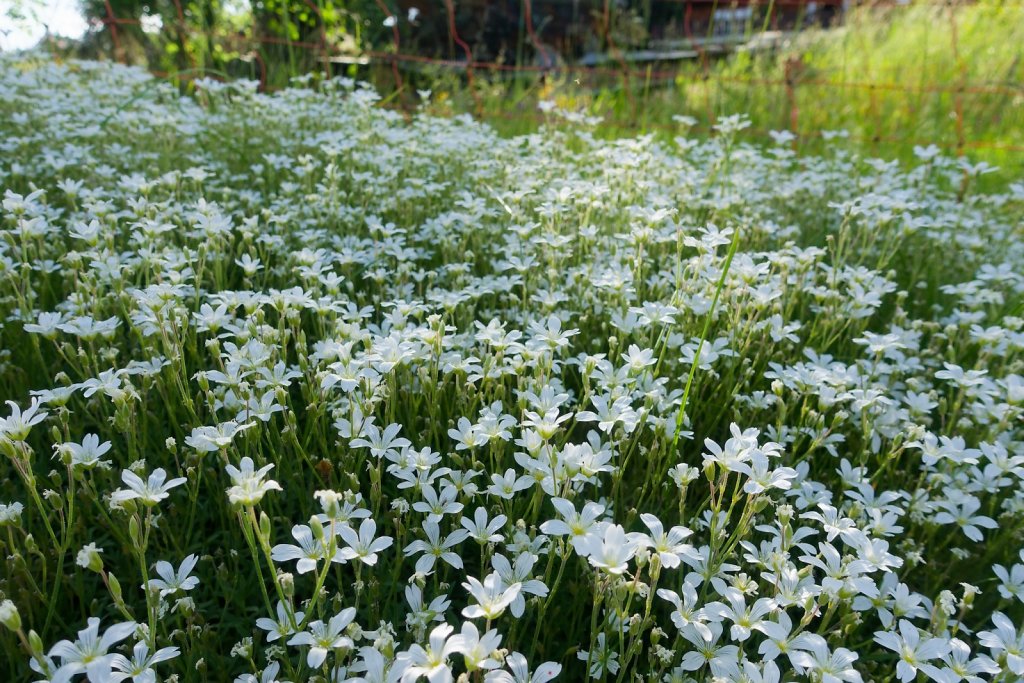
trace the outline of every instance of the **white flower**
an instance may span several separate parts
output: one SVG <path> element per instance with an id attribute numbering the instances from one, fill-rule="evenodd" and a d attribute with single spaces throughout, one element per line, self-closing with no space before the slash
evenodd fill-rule
<path id="1" fill-rule="evenodd" d="M 882 539 L 865 539 L 857 546 L 858 560 L 871 571 L 878 570 L 888 572 L 894 568 L 900 568 L 903 564 L 903 560 L 888 552 L 890 543 Z"/>
<path id="2" fill-rule="evenodd" d="M 918 628 L 907 620 L 899 620 L 899 634 L 888 631 L 875 633 L 875 642 L 897 653 L 900 658 L 896 668 L 897 677 L 904 683 L 912 680 L 916 677 L 919 667 L 926 662 L 942 657 L 950 652 L 950 645 L 946 639 L 930 637 L 922 639 Z"/>
<path id="3" fill-rule="evenodd" d="M 449 638 L 454 629 L 449 624 L 441 624 L 434 628 L 429 635 L 429 645 L 425 648 L 415 643 L 407 651 L 399 653 L 396 658 L 398 662 L 403 668 L 404 672 L 401 678 L 402 683 L 410 683 L 424 676 L 432 683 L 450 683 L 453 679 L 452 673 L 448 659 L 462 643 L 454 638 Z"/>
<path id="4" fill-rule="evenodd" d="M 840 514 L 836 508 L 825 503 L 817 505 L 822 512 L 810 511 L 802 513 L 799 517 L 819 521 L 827 534 L 827 541 L 832 542 L 837 535 L 841 535 L 844 541 L 851 545 L 858 545 L 864 534 L 856 526 L 854 520 Z"/>
<path id="5" fill-rule="evenodd" d="M 159 590 L 161 598 L 181 591 L 189 591 L 196 587 L 200 582 L 199 578 L 190 575 L 198 561 L 198 557 L 193 553 L 184 558 L 176 572 L 170 563 L 165 561 L 157 561 L 155 568 L 156 572 L 160 575 L 161 579 L 151 579 L 148 584 L 150 588 Z"/>
<path id="6" fill-rule="evenodd" d="M 822 683 L 839 683 L 843 681 L 850 683 L 860 683 L 862 678 L 859 672 L 851 665 L 859 658 L 857 654 L 845 648 L 838 647 L 832 652 L 823 641 L 808 644 L 808 649 L 793 652 L 790 658 L 794 665 L 802 669 L 813 672 L 820 676 Z"/>
<path id="7" fill-rule="evenodd" d="M 698 628 L 694 625 L 684 627 L 679 634 L 695 648 L 686 652 L 680 663 L 681 668 L 686 671 L 697 671 L 708 664 L 713 675 L 721 677 L 738 677 L 739 668 L 738 663 L 739 648 L 734 645 L 718 645 L 722 632 L 722 625 L 717 622 L 712 622 L 704 629 Z"/>
<path id="8" fill-rule="evenodd" d="M 0 528 L 9 525 L 17 526 L 20 522 L 24 509 L 23 503 L 18 502 L 14 502 L 9 504 L 0 504 Z"/>
<path id="9" fill-rule="evenodd" d="M 767 456 L 759 450 L 750 451 L 749 461 L 737 463 L 733 468 L 734 471 L 746 474 L 748 478 L 744 485 L 743 490 L 750 494 L 757 494 L 773 488 L 787 490 L 792 486 L 792 480 L 797 477 L 797 471 L 788 467 L 770 468 L 770 464 Z"/>
<path id="10" fill-rule="evenodd" d="M 534 321 L 529 324 L 529 332 L 534 336 L 531 340 L 531 345 L 544 346 L 553 350 L 567 347 L 569 343 L 569 338 L 579 334 L 579 330 L 574 328 L 562 330 L 562 322 L 556 315 L 550 315 L 544 323 Z"/>
<path id="11" fill-rule="evenodd" d="M 111 661 L 111 666 L 114 671 L 110 675 L 109 680 L 117 683 L 131 678 L 134 683 L 156 683 L 158 679 L 156 673 L 153 668 L 155 664 L 172 659 L 180 655 L 178 647 L 163 647 L 150 655 L 148 645 L 141 640 L 133 647 L 133 657 L 129 659 L 120 654 L 114 655 Z"/>
<path id="12" fill-rule="evenodd" d="M 655 516 L 648 513 L 640 514 L 641 519 L 651 532 L 651 546 L 652 552 L 657 554 L 663 566 L 670 569 L 678 567 L 681 561 L 681 557 L 685 555 L 692 555 L 692 547 L 682 541 L 691 535 L 693 531 L 681 526 L 674 526 L 666 533 L 660 520 Z"/>
<path id="13" fill-rule="evenodd" d="M 581 422 L 598 422 L 602 432 L 611 433 L 617 423 L 622 423 L 626 432 L 631 433 L 639 423 L 640 415 L 632 408 L 628 397 L 619 397 L 612 401 L 605 397 L 594 395 L 591 400 L 597 411 L 580 411 L 577 415 L 577 420 Z"/>
<path id="14" fill-rule="evenodd" d="M 85 673 L 90 683 L 104 683 L 111 679 L 112 667 L 117 654 L 107 652 L 111 647 L 134 633 L 137 625 L 133 622 L 125 622 L 112 626 L 101 635 L 99 634 L 100 618 L 90 617 L 86 628 L 79 631 L 75 641 L 63 640 L 55 644 L 48 653 L 50 657 L 60 657 L 61 665 L 54 677 L 60 680 L 68 680 L 75 674 Z"/>
<path id="15" fill-rule="evenodd" d="M 280 672 L 280 662 L 272 661 L 268 665 L 258 677 L 252 674 L 243 674 L 235 678 L 234 683 L 288 683 L 285 681 L 279 681 L 277 677 Z"/>
<path id="16" fill-rule="evenodd" d="M 757 442 L 758 430 L 753 428 L 742 431 L 734 422 L 730 427 L 732 437 L 725 442 L 724 448 L 710 439 L 705 439 L 704 444 L 708 452 L 702 455 L 705 467 L 712 463 L 718 465 L 729 471 L 735 471 L 739 465 L 749 460 L 752 450 L 757 448 Z"/>
<path id="17" fill-rule="evenodd" d="M 773 661 L 781 655 L 786 653 L 794 667 L 801 668 L 794 661 L 794 655 L 800 651 L 814 652 L 827 647 L 827 643 L 821 636 L 812 633 L 802 632 L 794 636 L 792 620 L 784 610 L 779 610 L 776 615 L 776 621 L 766 621 L 761 623 L 760 630 L 766 637 L 758 647 L 758 652 L 765 660 Z"/>
<path id="18" fill-rule="evenodd" d="M 491 621 L 500 616 L 519 594 L 523 584 L 517 583 L 506 586 L 497 572 L 493 572 L 485 577 L 483 583 L 471 576 L 462 585 L 469 592 L 477 604 L 471 604 L 462 610 L 463 616 L 470 619 L 483 617 Z"/>
<path id="19" fill-rule="evenodd" d="M 472 423 L 467 417 L 460 417 L 457 424 L 457 428 L 448 429 L 448 436 L 456 441 L 456 451 L 468 450 L 484 444 L 488 442 L 487 436 L 479 431 L 477 426 Z"/>
<path id="20" fill-rule="evenodd" d="M 502 474 L 491 474 L 492 485 L 488 487 L 487 492 L 489 494 L 505 500 L 512 500 L 517 492 L 529 489 L 535 482 L 534 478 L 527 476 L 517 476 L 514 469 L 509 468 Z"/>
<path id="21" fill-rule="evenodd" d="M 440 536 L 440 529 L 437 523 L 428 519 L 422 523 L 422 527 L 426 538 L 422 540 L 417 539 L 408 544 L 404 550 L 405 556 L 410 556 L 418 552 L 424 553 L 415 564 L 415 572 L 422 574 L 427 574 L 431 572 L 437 559 L 441 560 L 455 568 L 460 569 L 464 566 L 461 557 L 450 549 L 467 539 L 469 533 L 463 529 L 455 530 L 442 540 Z"/>
<path id="22" fill-rule="evenodd" d="M 500 665 L 498 660 L 493 658 L 492 654 L 499 648 L 502 638 L 494 628 L 481 635 L 474 623 L 468 621 L 463 623 L 460 633 L 451 639 L 451 651 L 463 654 L 465 667 L 470 671 L 495 669 Z"/>
<path id="23" fill-rule="evenodd" d="M 328 548 L 322 540 L 315 538 L 311 527 L 304 525 L 294 525 L 291 532 L 298 545 L 290 544 L 276 544 L 271 550 L 271 557 L 274 562 L 286 562 L 297 560 L 296 570 L 300 575 L 316 570 L 318 562 L 326 560 L 328 556 Z M 341 549 L 335 548 L 330 560 L 335 563 L 343 563 L 348 559 Z"/>
<path id="24" fill-rule="evenodd" d="M 548 593 L 548 587 L 540 580 L 532 578 L 532 571 L 538 557 L 530 552 L 522 552 L 516 557 L 514 565 L 510 564 L 507 558 L 500 554 L 495 554 L 491 559 L 492 565 L 506 588 L 520 583 L 521 589 L 508 608 L 515 618 L 522 617 L 526 606 L 525 595 L 532 595 L 544 598 Z"/>
<path id="25" fill-rule="evenodd" d="M 58 325 L 58 329 L 87 341 L 100 337 L 105 338 L 111 338 L 120 324 L 120 320 L 114 317 L 103 320 L 96 320 L 90 316 L 80 316 Z"/>
<path id="26" fill-rule="evenodd" d="M 49 339 L 54 339 L 57 335 L 59 331 L 59 327 L 64 321 L 64 316 L 58 312 L 46 312 L 42 311 L 38 313 L 37 323 L 26 323 L 23 327 L 25 331 L 30 333 L 39 334 Z"/>
<path id="27" fill-rule="evenodd" d="M 350 607 L 343 610 L 329 620 L 326 624 L 320 620 L 313 621 L 308 625 L 307 630 L 295 634 L 287 641 L 288 645 L 309 646 L 309 650 L 307 654 L 307 665 L 314 669 L 319 668 L 324 662 L 329 652 L 336 650 L 353 648 L 354 644 L 351 638 L 343 634 L 345 630 L 352 622 L 355 616 L 356 610 Z"/>
<path id="28" fill-rule="evenodd" d="M 990 658 L 984 655 L 978 655 L 972 659 L 969 645 L 960 639 L 952 638 L 949 642 L 951 651 L 940 659 L 947 665 L 942 670 L 929 664 L 922 664 L 921 669 L 931 678 L 942 683 L 958 683 L 964 679 L 969 683 L 983 683 L 985 679 L 978 674 L 1000 674 L 1000 667 Z"/>
<path id="29" fill-rule="evenodd" d="M 601 679 L 606 671 L 613 676 L 619 671 L 618 653 L 609 645 L 605 632 L 600 632 L 597 637 L 594 651 L 582 650 L 577 651 L 577 657 L 580 661 L 589 662 L 589 677 L 595 679 Z"/>
<path id="30" fill-rule="evenodd" d="M 364 675 L 346 679 L 346 683 L 393 683 L 401 671 L 392 666 L 393 662 L 387 661 L 382 653 L 372 647 L 363 647 L 358 650 L 360 659 L 350 667 L 350 671 L 360 673 Z"/>
<path id="31" fill-rule="evenodd" d="M 76 564 L 81 567 L 98 573 L 103 567 L 103 562 L 100 556 L 103 551 L 103 549 L 96 546 L 95 542 L 90 542 L 82 547 L 78 552 L 76 556 Z"/>
<path id="32" fill-rule="evenodd" d="M 258 504 L 267 492 L 273 490 L 282 491 L 280 485 L 274 480 L 263 480 L 267 473 L 275 467 L 274 463 L 270 463 L 256 470 L 252 459 L 247 456 L 242 458 L 239 469 L 229 464 L 225 466 L 225 470 L 229 475 L 234 485 L 226 490 L 231 503 L 249 506 Z"/>
<path id="33" fill-rule="evenodd" d="M 723 594 L 729 604 L 718 603 L 712 603 L 705 607 L 705 611 L 709 617 L 720 620 L 727 619 L 733 622 L 730 631 L 730 637 L 735 641 L 741 642 L 750 637 L 752 630 L 762 631 L 766 616 L 774 610 L 776 604 L 769 598 L 759 598 L 750 608 L 746 605 L 743 593 L 734 587 L 727 587 Z"/>
<path id="34" fill-rule="evenodd" d="M 480 543 L 500 543 L 505 537 L 497 532 L 505 525 L 508 519 L 505 515 L 499 514 L 489 521 L 486 509 L 479 507 L 475 510 L 473 520 L 462 517 L 459 522 L 467 531 L 470 537 Z"/>
<path id="35" fill-rule="evenodd" d="M 391 454 L 397 454 L 401 449 L 410 447 L 411 443 L 408 439 L 398 436 L 402 426 L 395 424 L 389 425 L 382 431 L 370 422 L 364 425 L 364 436 L 352 440 L 350 444 L 352 448 L 368 448 L 372 456 L 376 458 L 381 458 Z"/>
<path id="36" fill-rule="evenodd" d="M 451 605 L 447 595 L 441 595 L 434 598 L 428 605 L 424 605 L 421 588 L 414 585 L 407 585 L 404 592 L 406 600 L 409 605 L 409 613 L 406 618 L 406 622 L 411 628 L 424 627 L 432 621 L 443 621 L 445 613 Z"/>
<path id="37" fill-rule="evenodd" d="M 610 574 L 619 575 L 626 571 L 628 563 L 636 554 L 644 539 L 643 534 L 627 534 L 621 525 L 611 524 L 605 527 L 601 536 L 595 535 L 585 537 L 577 551 L 588 559 L 593 566 L 603 570 Z"/>
<path id="38" fill-rule="evenodd" d="M 276 606 L 276 620 L 266 617 L 259 618 L 256 622 L 257 627 L 268 632 L 266 641 L 270 642 L 293 635 L 296 631 L 293 625 L 293 619 L 295 624 L 299 624 L 304 620 L 305 612 L 296 612 L 290 616 L 288 607 L 283 603 L 279 601 Z"/>
<path id="39" fill-rule="evenodd" d="M 993 565 L 992 569 L 1000 581 L 998 588 L 1000 595 L 1007 599 L 1015 598 L 1024 603 L 1024 564 L 1014 564 L 1009 571 L 1003 565 Z M 0 504 L 0 526 L 3 522 L 3 506 Z"/>
<path id="40" fill-rule="evenodd" d="M 490 670 L 485 677 L 485 683 L 546 683 L 557 677 L 563 668 L 560 664 L 553 662 L 546 662 L 537 667 L 532 676 L 529 670 L 527 661 L 525 656 L 518 652 L 511 652 L 505 659 L 505 665 L 509 667 L 510 673 L 503 670 Z"/>
<path id="41" fill-rule="evenodd" d="M 572 543 L 577 552 L 583 553 L 582 549 L 586 548 L 590 538 L 598 538 L 603 535 L 603 531 L 606 524 L 598 521 L 600 516 L 604 513 L 605 507 L 595 502 L 585 502 L 582 512 L 577 512 L 571 501 L 561 498 L 555 497 L 550 500 L 563 520 L 547 520 L 539 526 L 543 533 L 551 535 L 570 535 Z"/>
<path id="42" fill-rule="evenodd" d="M 995 627 L 993 631 L 982 631 L 978 633 L 978 640 L 981 645 L 989 648 L 995 658 L 1005 655 L 1007 665 L 1011 672 L 1019 676 L 1024 676 L 1024 634 L 1020 634 L 1009 618 L 1000 612 L 995 612 L 992 616 L 992 620 Z"/>
<path id="43" fill-rule="evenodd" d="M 358 559 L 364 563 L 371 566 L 375 565 L 377 561 L 377 554 L 390 547 L 393 543 L 393 539 L 388 536 L 374 537 L 376 530 L 376 524 L 372 518 L 366 518 L 361 522 L 358 534 L 347 525 L 339 527 L 338 534 L 349 547 L 341 549 L 341 557 L 347 560 Z"/>
<path id="44" fill-rule="evenodd" d="M 228 421 L 215 426 L 204 426 L 193 429 L 190 435 L 185 438 L 185 443 L 200 453 L 213 452 L 223 449 L 230 445 L 237 434 L 255 426 L 255 423 L 240 424 L 234 421 Z"/>
<path id="45" fill-rule="evenodd" d="M 157 468 L 149 475 L 147 480 L 143 481 L 140 477 L 130 470 L 123 470 L 121 477 L 123 482 L 128 488 L 114 491 L 111 495 L 111 506 L 120 506 L 125 502 L 131 500 L 140 500 L 145 506 L 152 506 L 169 497 L 169 490 L 183 484 L 188 480 L 183 477 L 166 480 L 166 471 L 162 468 Z"/>
<path id="46" fill-rule="evenodd" d="M 423 500 L 413 504 L 413 509 L 418 512 L 427 513 L 427 520 L 433 522 L 440 522 L 444 515 L 458 513 L 464 508 L 463 504 L 456 501 L 459 492 L 451 485 L 442 486 L 439 495 L 430 484 L 422 485 L 420 492 Z"/>
<path id="47" fill-rule="evenodd" d="M 7 439 L 17 442 L 25 440 L 31 432 L 31 428 L 44 420 L 48 414 L 39 410 L 40 402 L 38 398 L 32 398 L 29 407 L 23 412 L 17 404 L 11 400 L 5 401 L 11 410 L 11 415 L 6 418 L 0 418 L 0 440 Z"/>
<path id="48" fill-rule="evenodd" d="M 656 594 L 663 599 L 668 601 L 674 605 L 675 609 L 670 616 L 673 623 L 681 631 L 688 629 L 695 630 L 700 638 L 707 641 L 712 640 L 712 632 L 706 624 L 707 616 L 703 607 L 697 607 L 698 596 L 694 586 L 684 581 L 682 585 L 682 597 L 674 591 L 667 589 L 658 589 Z"/>
<path id="49" fill-rule="evenodd" d="M 111 449 L 111 441 L 100 443 L 98 435 L 88 433 L 82 440 L 81 444 L 70 442 L 59 445 L 56 448 L 70 455 L 71 466 L 86 469 L 90 469 L 100 465 L 110 464 L 99 459 Z"/>
<path id="50" fill-rule="evenodd" d="M 975 514 L 981 506 L 981 502 L 976 496 L 965 496 L 957 500 L 939 501 L 935 504 L 944 509 L 935 515 L 934 521 L 939 524 L 957 524 L 969 539 L 977 543 L 983 542 L 983 535 L 979 528 L 996 529 L 999 525 L 989 516 Z"/>

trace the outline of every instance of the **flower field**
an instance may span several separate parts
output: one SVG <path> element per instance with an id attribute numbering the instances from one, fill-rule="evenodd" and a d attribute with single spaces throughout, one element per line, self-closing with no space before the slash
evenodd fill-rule
<path id="1" fill-rule="evenodd" d="M 978 190 L 978 177 L 998 170 L 921 147 L 912 167 L 833 150 L 820 157 L 797 156 L 783 132 L 768 149 L 743 142 L 743 116 L 719 119 L 715 136 L 662 138 L 603 139 L 592 120 L 545 106 L 550 124 L 525 137 L 503 137 L 468 117 L 408 116 L 388 109 L 370 87 L 341 78 L 261 95 L 252 83 L 201 82 L 194 96 L 127 66 L 85 62 L 53 64 L 0 58 L 0 397 L 8 402 L 0 417 L 0 681 L 486 681 L 693 681 L 781 683 L 1014 681 L 1024 674 L 1024 183 L 1008 177 L 999 192 Z"/>

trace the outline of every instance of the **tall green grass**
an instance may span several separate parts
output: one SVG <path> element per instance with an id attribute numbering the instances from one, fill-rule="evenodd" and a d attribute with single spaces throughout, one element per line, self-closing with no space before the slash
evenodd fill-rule
<path id="1" fill-rule="evenodd" d="M 818 153 L 824 145 L 844 144 L 861 155 L 909 160 L 916 146 L 936 144 L 948 153 L 961 153 L 1004 169 L 1000 178 L 988 177 L 989 185 L 1024 175 L 1024 3 L 1019 0 L 920 0 L 907 6 L 856 7 L 848 11 L 839 28 L 807 28 L 792 33 L 771 51 L 738 51 L 729 56 L 658 65 L 625 64 L 615 52 L 601 73 L 565 71 L 539 73 L 523 62 L 521 70 L 475 70 L 471 78 L 456 64 L 403 63 L 396 81 L 390 62 L 332 67 L 336 72 L 372 81 L 384 96 L 384 105 L 411 108 L 423 104 L 417 90 L 432 92 L 426 108 L 433 114 L 473 113 L 508 135 L 534 131 L 542 121 L 537 105 L 540 100 L 554 100 L 559 106 L 604 118 L 593 134 L 606 138 L 650 132 L 669 138 L 681 132 L 673 116 L 690 115 L 699 121 L 691 133 L 708 133 L 720 116 L 744 112 L 753 123 L 746 136 L 767 141 L 769 131 L 785 129 L 799 134 L 795 145 L 803 152 Z M 180 74 L 202 71 L 259 79 L 271 90 L 286 86 L 292 78 L 324 68 L 322 51 L 287 47 L 266 45 L 244 58 L 239 44 L 195 41 L 194 67 L 180 73 L 164 63 L 149 66 Z M 768 23 L 754 17 L 747 25 L 748 36 L 755 39 Z M 390 33 L 379 29 L 377 49 L 390 45 Z M 145 38 L 155 44 L 175 39 L 165 32 Z M 850 137 L 836 141 L 828 131 L 845 130 Z M 245 26 L 232 24 L 231 33 L 245 35 Z M 630 71 L 626 78 L 618 71 L 623 65 Z"/>
<path id="2" fill-rule="evenodd" d="M 920 2 L 904 7 L 851 9 L 841 27 L 800 31 L 772 52 L 739 52 L 721 60 L 697 60 L 682 64 L 674 80 L 658 79 L 660 66 L 648 72 L 635 64 L 628 79 L 605 74 L 601 83 L 592 74 L 524 75 L 476 73 L 472 91 L 460 75 L 441 71 L 419 76 L 419 86 L 432 88 L 435 111 L 475 111 L 502 131 L 519 134 L 536 126 L 536 104 L 539 99 L 555 99 L 560 105 L 606 117 L 595 133 L 606 137 L 647 131 L 674 133 L 673 115 L 689 115 L 701 121 L 696 130 L 708 130 L 718 116 L 745 112 L 754 123 L 748 135 L 767 138 L 768 130 L 795 129 L 801 149 L 811 152 L 821 149 L 824 131 L 846 130 L 850 136 L 842 142 L 863 155 L 909 159 L 915 146 L 936 145 L 1003 168 L 1007 177 L 1024 173 L 1024 3 L 984 0 L 970 4 Z"/>

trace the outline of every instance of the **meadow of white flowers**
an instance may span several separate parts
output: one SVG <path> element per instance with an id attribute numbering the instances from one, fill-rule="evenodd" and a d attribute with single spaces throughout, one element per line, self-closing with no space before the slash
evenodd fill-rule
<path id="1" fill-rule="evenodd" d="M 99 63 L 54 64 L 0 57 L 0 398 L 9 400 L 0 417 L 0 681 L 482 681 L 493 683 L 564 680 L 781 683 L 1014 681 L 1024 674 L 1024 183 L 983 194 L 977 177 L 994 170 L 922 148 L 913 169 L 836 150 L 823 158 L 796 156 L 783 133 L 768 150 L 741 142 L 742 117 L 723 118 L 711 140 L 688 137 L 685 118 L 675 139 L 600 140 L 588 120 L 547 107 L 552 123 L 536 134 L 507 140 L 469 118 L 404 117 L 381 106 L 370 87 L 342 79 L 265 96 L 250 83 L 203 83 L 194 98 L 135 69 Z"/>

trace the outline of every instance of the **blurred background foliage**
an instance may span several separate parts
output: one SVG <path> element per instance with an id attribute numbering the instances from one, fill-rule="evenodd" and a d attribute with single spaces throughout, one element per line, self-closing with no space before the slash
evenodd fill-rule
<path id="1" fill-rule="evenodd" d="M 785 0 L 167 0 L 79 0 L 92 27 L 80 42 L 47 41 L 53 53 L 140 64 L 187 87 L 194 76 L 257 79 L 267 91 L 285 86 L 295 78 L 342 75 L 372 81 L 382 93 L 384 105 L 444 114 L 472 113 L 509 134 L 528 132 L 552 120 L 538 113 L 540 100 L 604 119 L 594 132 L 605 137 L 651 133 L 670 139 L 680 133 L 679 115 L 698 119 L 691 133 L 710 133 L 718 116 L 745 112 L 753 123 L 746 136 L 770 142 L 769 131 L 787 129 L 798 136 L 794 146 L 805 152 L 840 143 L 865 156 L 911 159 L 915 148 L 931 144 L 1002 167 L 1007 177 L 1024 175 L 1024 4 L 1018 0 L 826 0 L 802 3 Z"/>

